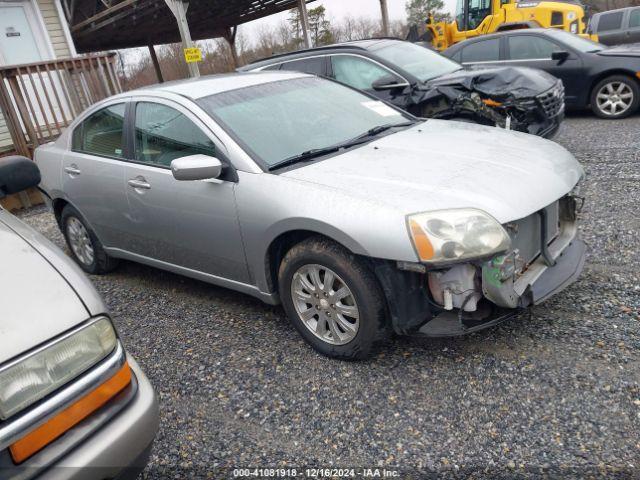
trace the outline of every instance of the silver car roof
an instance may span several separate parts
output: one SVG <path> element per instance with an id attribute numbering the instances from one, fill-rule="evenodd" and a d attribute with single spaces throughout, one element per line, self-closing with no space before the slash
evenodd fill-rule
<path id="1" fill-rule="evenodd" d="M 177 94 L 194 100 L 216 94 L 262 84 L 278 81 L 306 77 L 311 75 L 301 73 L 293 72 L 265 71 L 267 72 L 257 72 L 235 73 L 205 76 L 195 79 L 189 79 L 163 83 L 145 87 L 122 94 L 128 96 L 141 95 L 151 92 L 165 92 Z"/>

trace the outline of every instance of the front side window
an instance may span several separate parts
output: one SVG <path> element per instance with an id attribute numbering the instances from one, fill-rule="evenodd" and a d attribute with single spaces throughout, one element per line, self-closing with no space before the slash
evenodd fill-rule
<path id="1" fill-rule="evenodd" d="M 314 58 L 309 58 L 291 61 L 286 63 L 282 64 L 281 70 L 295 71 L 305 73 L 322 76 L 325 74 L 324 69 L 324 58 L 318 57 Z"/>
<path id="2" fill-rule="evenodd" d="M 561 50 L 561 48 L 555 43 L 543 38 L 530 35 L 517 35 L 508 37 L 508 46 L 509 58 L 512 60 L 550 59 L 552 52 Z"/>
<path id="3" fill-rule="evenodd" d="M 296 79 L 276 81 L 217 94 L 199 99 L 198 104 L 232 135 L 245 150 L 268 167 L 306 151 L 324 148 L 342 143 L 361 135 L 378 126 L 404 124 L 410 119 L 402 113 L 384 103 L 338 83 L 317 77 L 302 77 Z"/>
<path id="4" fill-rule="evenodd" d="M 464 30 L 465 26 L 464 15 L 464 6 L 465 0 L 457 0 L 456 2 L 455 17 L 457 28 L 460 31 Z"/>
<path id="5" fill-rule="evenodd" d="M 482 22 L 487 16 L 491 14 L 491 0 L 469 0 L 469 8 L 467 22 L 467 29 L 472 30 L 478 28 Z"/>
<path id="6" fill-rule="evenodd" d="M 500 57 L 500 41 L 497 37 L 496 39 L 492 39 L 476 42 L 469 45 L 462 50 L 462 63 L 468 63 L 490 61 L 498 61 Z"/>
<path id="7" fill-rule="evenodd" d="M 457 0 L 456 7 L 455 16 L 458 30 L 472 30 L 477 28 L 487 16 L 491 14 L 491 0 L 468 0 L 468 10 L 465 18 L 464 6 L 467 0 Z"/>
<path id="8" fill-rule="evenodd" d="M 395 41 L 373 51 L 375 54 L 391 65 L 394 65 L 423 81 L 429 80 L 437 77 L 461 69 L 460 65 L 449 59 L 433 51 L 421 46 L 408 42 Z"/>
<path id="9" fill-rule="evenodd" d="M 622 21 L 624 13 L 623 10 L 619 12 L 605 13 L 601 15 L 600 20 L 599 18 L 597 29 L 598 29 L 598 33 L 608 31 L 620 29 L 622 25 Z"/>
<path id="10" fill-rule="evenodd" d="M 350 55 L 337 55 L 331 57 L 333 73 L 333 77 L 338 81 L 360 90 L 370 90 L 376 81 L 391 74 L 388 70 L 366 59 Z"/>
<path id="11" fill-rule="evenodd" d="M 72 138 L 72 150 L 75 151 L 99 156 L 115 158 L 122 158 L 124 154 L 123 143 L 123 133 L 125 110 L 125 104 L 121 103 L 104 108 L 92 114 L 79 125 L 75 128 Z"/>
<path id="12" fill-rule="evenodd" d="M 636 9 L 635 9 L 630 12 L 629 23 L 629 28 L 636 28 L 640 27 L 640 8 Z"/>
<path id="13" fill-rule="evenodd" d="M 203 154 L 215 157 L 215 147 L 213 143 L 203 131 L 182 113 L 175 109 L 165 105 L 147 102 L 141 102 L 136 105 L 135 124 L 135 161 L 169 168 L 172 160 L 186 156 L 197 154 Z"/>

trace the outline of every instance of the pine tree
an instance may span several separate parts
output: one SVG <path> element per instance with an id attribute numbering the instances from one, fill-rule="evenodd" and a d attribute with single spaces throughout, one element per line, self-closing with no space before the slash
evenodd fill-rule
<path id="1" fill-rule="evenodd" d="M 444 0 L 407 0 L 405 7 L 407 15 L 407 21 L 409 25 L 423 25 L 428 17 L 429 13 L 433 13 L 435 21 L 450 21 L 450 15 L 442 10 L 444 9 Z"/>

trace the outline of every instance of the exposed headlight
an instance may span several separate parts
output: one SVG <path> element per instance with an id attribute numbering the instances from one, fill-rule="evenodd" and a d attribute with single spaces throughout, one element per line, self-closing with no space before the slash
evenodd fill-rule
<path id="1" fill-rule="evenodd" d="M 86 326 L 65 336 L 28 356 L 0 369 L 0 419 L 5 419 L 20 411 L 51 393 L 99 362 L 115 349 L 117 342 L 116 334 L 110 319 L 101 318 Z"/>
<path id="2" fill-rule="evenodd" d="M 408 216 L 408 226 L 417 253 L 421 261 L 431 263 L 445 263 L 487 256 L 508 250 L 511 243 L 509 236 L 500 223 L 488 214 L 480 210 L 474 209 L 452 209 L 416 214 Z"/>

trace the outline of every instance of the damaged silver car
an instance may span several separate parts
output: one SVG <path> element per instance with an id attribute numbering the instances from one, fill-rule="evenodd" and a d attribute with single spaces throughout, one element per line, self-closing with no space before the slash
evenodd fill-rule
<path id="1" fill-rule="evenodd" d="M 57 141 L 36 149 L 35 159 L 42 172 L 42 186 L 77 263 L 88 273 L 105 273 L 116 267 L 118 259 L 132 260 L 247 293 L 271 304 L 282 303 L 289 318 L 305 340 L 321 353 L 340 359 L 365 359 L 391 331 L 409 335 L 458 335 L 492 325 L 546 299 L 574 281 L 581 271 L 586 248 L 576 232 L 577 186 L 584 173 L 582 167 L 564 147 L 532 135 L 462 122 L 419 119 L 337 82 L 299 73 L 267 72 L 219 76 L 162 85 L 118 95 L 95 105 L 77 119 Z"/>
<path id="2" fill-rule="evenodd" d="M 426 48 L 408 42 L 391 39 L 374 39 L 349 42 L 278 55 L 244 66 L 240 71 L 293 70 L 328 77 L 372 95 L 420 117 L 462 120 L 487 125 L 493 125 L 533 134 L 547 138 L 555 135 L 564 117 L 564 88 L 561 81 L 542 70 L 512 66 L 478 65 L 466 68 L 454 61 Z"/>

